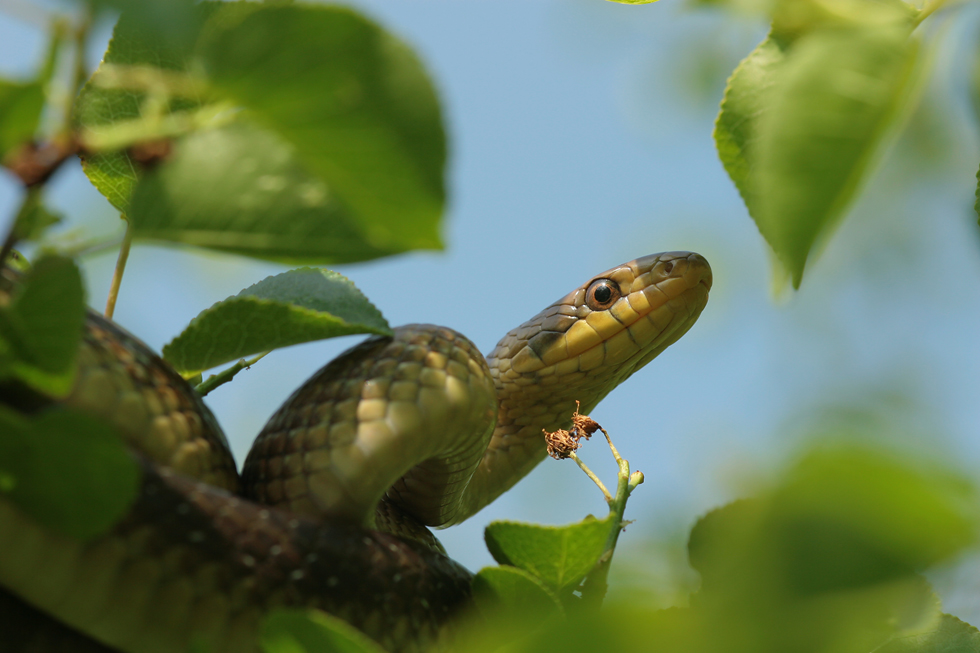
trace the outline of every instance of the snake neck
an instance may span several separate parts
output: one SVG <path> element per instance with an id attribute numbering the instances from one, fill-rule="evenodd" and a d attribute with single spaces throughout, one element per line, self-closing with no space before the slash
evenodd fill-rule
<path id="1" fill-rule="evenodd" d="M 507 334 L 486 358 L 499 402 L 496 425 L 488 447 L 460 501 L 460 509 L 451 523 L 458 523 L 482 509 L 526 475 L 547 455 L 542 431 L 552 432 L 570 427 L 573 412 L 590 413 L 607 394 L 675 342 L 694 324 L 706 304 L 711 283 L 710 267 L 700 255 L 684 252 L 670 252 L 636 259 L 600 274 Z"/>

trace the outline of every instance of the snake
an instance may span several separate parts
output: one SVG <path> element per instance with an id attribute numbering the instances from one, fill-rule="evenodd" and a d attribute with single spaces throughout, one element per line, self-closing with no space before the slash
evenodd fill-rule
<path id="1" fill-rule="evenodd" d="M 0 387 L 0 402 L 24 413 L 71 409 L 102 417 L 119 432 L 143 473 L 139 494 L 126 516 L 106 533 L 83 542 L 45 528 L 0 493 L 0 626 L 9 650 L 166 653 L 198 649 L 218 653 L 259 651 L 263 616 L 278 608 L 316 608 L 341 618 L 391 651 L 418 651 L 450 647 L 457 625 L 471 609 L 470 572 L 447 557 L 427 527 L 446 527 L 471 517 L 519 481 L 547 456 L 543 432 L 569 427 L 573 411 L 590 412 L 608 393 L 689 331 L 705 307 L 713 279 L 707 260 L 692 252 L 668 252 L 641 257 L 598 274 L 505 335 L 485 359 L 469 339 L 447 327 L 414 324 L 395 328 L 392 336 L 371 336 L 325 365 L 288 398 L 258 434 L 239 475 L 222 429 L 193 387 L 148 347 L 114 323 L 90 311 L 85 323 L 75 384 L 68 398 L 54 402 L 9 383 Z"/>

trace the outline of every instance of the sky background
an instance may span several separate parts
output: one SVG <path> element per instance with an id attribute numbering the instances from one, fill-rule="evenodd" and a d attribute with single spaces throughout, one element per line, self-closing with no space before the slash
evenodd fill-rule
<path id="1" fill-rule="evenodd" d="M 440 94 L 449 136 L 449 200 L 443 230 L 447 249 L 335 268 L 352 279 L 394 324 L 429 322 L 459 329 L 487 353 L 502 335 L 599 271 L 651 252 L 685 249 L 708 257 L 715 280 L 708 306 L 689 334 L 608 397 L 592 414 L 646 481 L 630 501 L 626 517 L 635 520 L 620 543 L 612 590 L 666 594 L 692 580 L 682 554 L 686 532 L 701 514 L 755 488 L 813 442 L 839 436 L 876 439 L 942 458 L 980 480 L 980 348 L 975 344 L 980 317 L 980 234 L 972 207 L 980 149 L 968 88 L 980 17 L 977 8 L 928 21 L 939 34 L 933 73 L 919 110 L 913 114 L 847 219 L 807 272 L 800 292 L 773 294 L 767 248 L 716 157 L 710 131 L 727 75 L 765 34 L 765 24 L 718 11 L 694 10 L 675 0 L 635 8 L 595 0 L 367 0 L 353 3 L 413 46 L 427 65 Z M 130 259 L 114 317 L 157 351 L 203 309 L 286 267 L 200 251 L 136 245 Z M 491 562 L 481 531 L 494 518 L 561 524 L 606 511 L 600 493 L 570 461 L 547 461 L 497 502 L 461 526 L 438 533 L 451 555 L 473 571 Z M 207 397 L 241 461 L 262 424 L 301 382 L 358 337 L 279 350 Z M 65 228 L 104 233 L 122 230 L 118 217 L 73 163 L 52 180 L 48 201 L 70 218 Z M 45 33 L 20 17 L 31 14 L 24 1 L 0 0 L 0 75 L 25 78 L 40 60 Z M 980 617 L 980 564 L 969 562 L 933 576 L 949 610 L 977 624 Z M 91 306 L 102 309 L 116 256 L 113 252 L 83 260 Z M 606 447 L 594 440 L 581 455 L 609 484 L 616 470 Z M 18 185 L 0 174 L 0 228 L 4 228 L 19 200 Z M 111 26 L 99 27 L 90 65 L 98 63 Z"/>

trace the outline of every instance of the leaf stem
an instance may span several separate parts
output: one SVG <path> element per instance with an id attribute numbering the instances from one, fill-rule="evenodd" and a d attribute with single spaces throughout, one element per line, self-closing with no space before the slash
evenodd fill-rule
<path id="1" fill-rule="evenodd" d="M 611 503 L 614 499 L 602 482 L 580 458 L 572 451 L 569 456 L 587 475 L 599 488 L 602 492 L 605 498 L 607 503 Z"/>
<path id="2" fill-rule="evenodd" d="M 124 270 L 127 262 L 131 246 L 133 234 L 131 222 L 123 216 L 123 218 L 126 222 L 126 228 L 120 248 L 108 296 L 104 314 L 107 319 L 112 319 Z"/>
<path id="3" fill-rule="evenodd" d="M 941 8 L 947 3 L 947 0 L 930 0 L 919 13 L 913 21 L 913 29 L 917 27 L 927 18 Z"/>
<path id="4" fill-rule="evenodd" d="M 231 381 L 234 376 L 243 369 L 249 368 L 270 352 L 265 352 L 247 360 L 241 358 L 238 362 L 215 375 L 210 375 L 208 379 L 197 385 L 195 388 L 201 396 L 205 396 L 219 386 Z"/>
<path id="5" fill-rule="evenodd" d="M 626 524 L 623 520 L 627 500 L 631 492 L 642 480 L 642 474 L 634 484 L 631 476 L 628 462 L 620 457 L 610 442 L 610 446 L 617 458 L 619 468 L 616 497 L 609 502 L 610 508 L 610 515 L 613 526 L 610 532 L 603 552 L 595 568 L 591 571 L 582 584 L 581 593 L 583 607 L 587 609 L 599 609 L 608 589 L 608 575 L 615 548 L 620 534 Z"/>

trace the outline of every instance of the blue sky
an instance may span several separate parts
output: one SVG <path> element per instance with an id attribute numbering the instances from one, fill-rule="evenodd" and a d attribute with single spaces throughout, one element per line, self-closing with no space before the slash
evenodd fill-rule
<path id="1" fill-rule="evenodd" d="M 976 126 L 964 88 L 977 23 L 975 10 L 947 29 L 935 55 L 935 79 L 924 91 L 924 105 L 868 185 L 857 206 L 809 270 L 800 292 L 773 296 L 767 249 L 715 155 L 710 131 L 726 75 L 765 33 L 765 25 L 716 12 L 691 11 L 675 0 L 635 8 L 594 0 L 365 0 L 355 4 L 416 47 L 439 88 L 450 139 L 449 204 L 443 228 L 447 250 L 337 268 L 365 292 L 393 324 L 429 322 L 456 328 L 488 352 L 500 336 L 597 272 L 647 253 L 680 249 L 699 251 L 713 264 L 715 282 L 707 309 L 688 335 L 607 398 L 592 415 L 612 434 L 620 450 L 647 478 L 626 513 L 635 523 L 621 540 L 622 556 L 639 577 L 659 574 L 656 542 L 677 542 L 701 513 L 750 490 L 812 439 L 844 433 L 904 444 L 923 453 L 945 457 L 969 472 L 980 462 L 980 350 L 975 343 L 980 316 L 980 240 L 972 207 L 978 154 Z M 196 251 L 140 246 L 133 251 L 115 315 L 118 321 L 158 350 L 202 309 L 285 267 Z M 439 534 L 452 555 L 473 570 L 492 562 L 482 543 L 482 529 L 491 518 L 563 523 L 605 510 L 600 494 L 570 462 L 545 461 L 529 478 L 469 522 Z M 356 338 L 278 351 L 207 398 L 241 460 L 264 421 L 303 380 Z M 103 232 L 119 228 L 118 217 L 72 165 L 51 184 L 51 201 L 76 225 Z M 0 74 L 27 75 L 44 45 L 42 32 L 0 13 Z M 114 254 L 84 260 L 91 305 L 102 308 L 114 262 Z M 595 441 L 582 454 L 608 480 L 615 474 L 610 455 Z M 7 176 L 0 179 L 0 222 L 8 221 L 20 191 Z M 949 589 L 946 604 L 970 620 L 973 607 Z M 93 66 L 102 50 L 93 46 Z"/>

